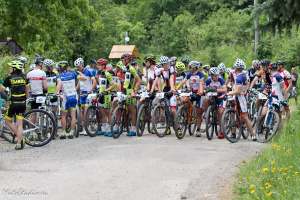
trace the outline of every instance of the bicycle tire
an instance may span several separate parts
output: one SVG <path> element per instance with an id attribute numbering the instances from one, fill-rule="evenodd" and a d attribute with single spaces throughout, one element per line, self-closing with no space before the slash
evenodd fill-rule
<path id="1" fill-rule="evenodd" d="M 151 116 L 153 124 L 153 130 L 155 134 L 159 137 L 164 137 L 166 132 L 167 126 L 167 122 L 165 112 L 164 106 L 160 104 L 159 104 L 157 105 L 156 105 L 152 111 Z M 158 131 L 158 129 L 157 124 L 159 120 L 160 122 L 162 118 L 161 117 L 165 118 L 164 119 L 164 120 L 166 127 L 165 126 L 164 131 Z"/>
<path id="2" fill-rule="evenodd" d="M 213 124 L 212 121 L 214 120 L 213 117 L 213 113 L 214 111 L 212 110 L 212 106 L 209 106 L 207 109 L 205 116 L 205 122 L 206 126 L 205 129 L 206 135 L 208 140 L 212 140 L 215 130 L 216 132 L 217 130 L 215 126 L 217 126 L 217 124 Z"/>
<path id="3" fill-rule="evenodd" d="M 49 118 L 53 126 L 53 127 L 50 133 L 50 137 L 49 137 L 45 140 L 40 143 L 31 143 L 28 137 L 25 136 L 27 135 L 24 135 L 25 139 L 25 143 L 30 146 L 35 147 L 41 147 L 47 144 L 53 139 L 55 132 L 56 127 L 55 126 L 55 120 L 52 115 L 48 112 L 44 110 L 40 109 L 33 109 L 31 110 L 30 110 L 24 114 L 24 119 L 26 119 L 26 117 L 35 112 L 37 113 L 41 113 Z M 49 128 L 48 126 L 46 130 L 50 129 Z M 25 125 L 26 127 L 26 124 Z M 51 130 L 51 127 L 50 128 Z M 25 128 L 24 129 L 25 131 Z"/>
<path id="4" fill-rule="evenodd" d="M 188 128 L 187 119 L 187 115 L 188 115 L 186 106 L 184 105 L 183 105 L 179 107 L 177 112 L 176 115 L 176 123 L 177 123 L 179 127 L 178 128 L 176 132 L 175 130 L 175 134 L 178 139 L 182 139 L 186 136 L 185 135 Z"/>
<path id="5" fill-rule="evenodd" d="M 192 120 L 191 124 L 189 124 L 188 128 L 190 136 L 194 135 L 197 129 L 197 109 L 193 106 L 192 116 Z"/>
<path id="6" fill-rule="evenodd" d="M 272 116 L 272 123 L 275 123 L 271 125 L 273 129 L 274 129 L 272 134 L 270 134 L 270 130 L 271 131 L 268 127 L 263 127 L 263 126 L 265 119 L 266 116 L 262 117 L 259 124 L 258 125 L 256 131 L 257 137 L 257 141 L 261 143 L 266 143 L 270 141 L 275 136 L 278 131 L 280 124 L 280 119 L 279 114 L 275 111 L 269 111 L 269 115 L 270 113 Z M 276 123 L 273 122 L 275 121 Z"/>
<path id="7" fill-rule="evenodd" d="M 95 137 L 98 129 L 99 127 L 99 125 L 97 117 L 97 110 L 96 106 L 89 106 L 86 113 L 85 118 L 84 128 L 87 134 L 91 137 Z M 91 123 L 92 123 L 95 122 L 94 124 L 96 125 L 96 129 L 94 130 L 90 129 L 91 125 L 92 127 Z"/>
<path id="8" fill-rule="evenodd" d="M 222 129 L 224 133 L 225 138 L 230 142 L 233 143 L 235 143 L 239 141 L 241 136 L 241 131 L 236 129 L 240 128 L 238 126 L 239 120 L 235 118 L 237 118 L 236 111 L 233 109 L 226 109 L 223 114 L 221 119 L 221 123 Z M 233 130 L 231 129 L 235 129 L 235 137 L 233 137 L 233 133 L 229 134 L 231 132 L 228 132 Z M 229 125 L 231 126 L 228 126 Z"/>
<path id="9" fill-rule="evenodd" d="M 145 117 L 146 113 L 145 104 L 140 104 L 139 107 L 137 117 L 137 136 L 141 137 L 143 134 L 146 126 Z"/>
<path id="10" fill-rule="evenodd" d="M 119 138 L 123 131 L 124 127 L 124 112 L 123 108 L 118 105 L 113 112 L 111 126 L 111 130 L 113 138 L 115 139 Z M 113 127 L 116 126 L 116 129 Z"/>

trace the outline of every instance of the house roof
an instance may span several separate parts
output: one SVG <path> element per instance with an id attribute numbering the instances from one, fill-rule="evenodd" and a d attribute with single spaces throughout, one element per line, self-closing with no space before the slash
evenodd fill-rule
<path id="1" fill-rule="evenodd" d="M 139 53 L 135 45 L 113 45 L 113 46 L 109 55 L 109 58 L 112 59 L 121 58 L 122 55 L 126 53 L 128 53 L 134 56 L 134 57 L 138 57 L 139 55 Z"/>

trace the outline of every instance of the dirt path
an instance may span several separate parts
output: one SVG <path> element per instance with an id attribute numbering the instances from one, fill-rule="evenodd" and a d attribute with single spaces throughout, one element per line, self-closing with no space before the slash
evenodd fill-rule
<path id="1" fill-rule="evenodd" d="M 237 170 L 238 165 L 241 161 L 254 155 L 263 148 L 262 144 L 246 141 L 241 141 L 236 144 L 231 144 L 224 140 L 215 140 L 209 141 L 205 138 L 186 137 L 182 142 L 172 136 L 161 139 L 151 135 L 147 135 L 141 138 L 130 138 L 123 136 L 117 140 L 101 137 L 91 138 L 83 136 L 77 139 L 62 141 L 55 141 L 43 148 L 26 148 L 25 150 L 16 152 L 11 145 L 3 145 L 6 143 L 0 141 L 0 178 L 0 199 L 10 200 L 27 199 L 49 199 L 53 200 L 68 199 L 86 199 L 90 200 L 105 199 L 146 199 L 223 199 L 220 195 L 226 184 L 233 176 Z"/>

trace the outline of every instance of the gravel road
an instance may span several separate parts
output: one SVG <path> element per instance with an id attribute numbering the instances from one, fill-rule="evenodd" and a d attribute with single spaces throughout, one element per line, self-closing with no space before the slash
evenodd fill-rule
<path id="1" fill-rule="evenodd" d="M 163 138 L 159 138 L 153 135 L 144 136 L 131 138 L 123 136 L 116 140 L 104 137 L 91 138 L 86 136 L 71 140 L 55 140 L 45 147 L 39 148 L 26 147 L 23 151 L 15 151 L 14 146 L 0 140 L 0 200 L 16 200 L 21 199 L 32 200 L 61 200 L 65 199 L 84 200 L 113 200 L 118 199 L 127 200 L 147 200 L 214 199 L 225 199 L 223 191 L 232 181 L 240 163 L 258 153 L 265 145 L 243 140 L 236 144 L 231 144 L 227 141 L 215 139 L 209 142 L 205 137 L 198 138 L 186 136 L 183 140 L 179 140 L 173 135 Z"/>

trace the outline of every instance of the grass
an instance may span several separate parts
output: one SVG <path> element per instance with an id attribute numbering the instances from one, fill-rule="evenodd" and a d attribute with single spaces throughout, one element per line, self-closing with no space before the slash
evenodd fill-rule
<path id="1" fill-rule="evenodd" d="M 258 156 L 253 160 L 246 163 L 241 166 L 239 175 L 234 186 L 235 199 L 247 200 L 260 199 L 276 199 L 289 200 L 300 199 L 300 106 L 298 106 L 292 114 L 290 120 L 286 122 L 278 135 L 266 149 Z"/>

